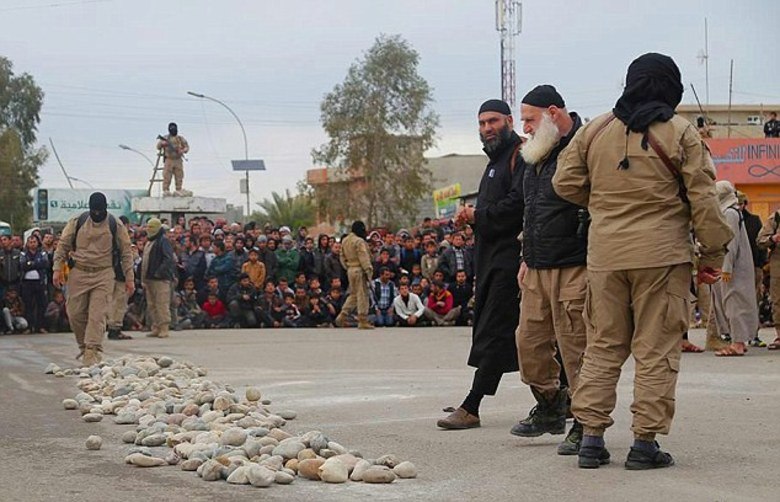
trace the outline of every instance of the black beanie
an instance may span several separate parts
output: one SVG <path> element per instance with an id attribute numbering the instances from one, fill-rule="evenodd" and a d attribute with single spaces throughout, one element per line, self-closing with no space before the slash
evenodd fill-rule
<path id="1" fill-rule="evenodd" d="M 502 100 L 496 99 L 489 99 L 482 104 L 479 109 L 478 115 L 484 112 L 497 112 L 506 115 L 510 115 L 512 114 L 510 106 L 506 102 Z"/>
<path id="2" fill-rule="evenodd" d="M 557 91 L 554 86 L 547 84 L 537 86 L 526 94 L 521 103 L 540 108 L 547 108 L 551 106 L 555 106 L 558 108 L 565 108 L 565 103 L 562 97 Z"/>
<path id="3" fill-rule="evenodd" d="M 104 194 L 100 192 L 95 192 L 90 195 L 89 202 L 89 209 L 92 211 L 103 211 L 107 210 L 107 202 L 106 198 Z"/>
<path id="4" fill-rule="evenodd" d="M 366 238 L 366 228 L 364 222 L 360 221 L 361 220 L 356 220 L 351 227 L 351 231 L 356 235 L 362 238 Z"/>

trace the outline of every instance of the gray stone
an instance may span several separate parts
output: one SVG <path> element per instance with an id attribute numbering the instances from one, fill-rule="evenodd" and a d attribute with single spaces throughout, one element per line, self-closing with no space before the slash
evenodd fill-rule
<path id="1" fill-rule="evenodd" d="M 417 469 L 413 462 L 405 461 L 400 463 L 393 468 L 393 471 L 398 477 L 403 479 L 416 478 L 417 474 Z"/>
<path id="2" fill-rule="evenodd" d="M 305 449 L 305 445 L 298 441 L 292 441 L 288 442 L 284 442 L 280 443 L 277 447 L 273 449 L 272 454 L 275 455 L 279 455 L 285 459 L 285 460 L 289 459 L 296 458 L 299 452 Z"/>
<path id="3" fill-rule="evenodd" d="M 140 453 L 134 453 L 125 458 L 125 462 L 140 467 L 155 467 L 165 465 L 167 465 L 166 461 L 163 459 L 155 457 L 147 456 Z"/>
<path id="4" fill-rule="evenodd" d="M 57 365 L 53 363 L 50 363 L 45 369 L 44 373 L 47 374 L 54 374 L 62 370 L 61 369 L 61 368 Z"/>
<path id="5" fill-rule="evenodd" d="M 102 443 L 102 437 L 95 435 L 90 435 L 86 441 L 86 448 L 89 450 L 100 450 Z"/>
<path id="6" fill-rule="evenodd" d="M 225 445 L 236 446 L 240 446 L 246 443 L 247 435 L 246 430 L 236 427 L 225 430 L 220 438 L 220 444 Z"/>
<path id="7" fill-rule="evenodd" d="M 87 413 L 82 417 L 85 422 L 93 423 L 102 421 L 103 417 L 103 415 L 99 413 Z"/>
<path id="8" fill-rule="evenodd" d="M 248 470 L 249 468 L 245 466 L 240 466 L 235 469 L 227 478 L 227 483 L 234 484 L 244 485 L 249 484 Z"/>
<path id="9" fill-rule="evenodd" d="M 278 471 L 275 475 L 275 480 L 274 478 L 275 483 L 283 485 L 291 484 L 295 480 L 295 476 L 287 472 L 282 471 Z"/>
<path id="10" fill-rule="evenodd" d="M 245 395 L 247 401 L 254 402 L 260 401 L 262 396 L 260 390 L 256 387 L 247 387 Z"/>
<path id="11" fill-rule="evenodd" d="M 383 466 L 372 466 L 364 471 L 362 474 L 363 481 L 367 483 L 392 483 L 396 478 L 396 476 L 392 470 Z"/>
<path id="12" fill-rule="evenodd" d="M 157 360 L 157 364 L 162 368 L 167 368 L 171 366 L 174 362 L 172 358 L 166 356 L 162 356 Z"/>
<path id="13" fill-rule="evenodd" d="M 198 469 L 202 478 L 206 481 L 216 481 L 222 479 L 225 466 L 219 462 L 215 460 L 209 460 L 202 464 Z"/>
<path id="14" fill-rule="evenodd" d="M 328 483 L 345 483 L 348 479 L 348 467 L 335 457 L 333 457 L 325 461 L 322 466 L 319 467 L 319 475 L 322 480 Z"/>
<path id="15" fill-rule="evenodd" d="M 122 435 L 121 440 L 125 443 L 129 443 L 131 444 L 135 442 L 137 435 L 138 434 L 134 431 L 130 430 L 131 431 L 127 431 Z"/>
<path id="16" fill-rule="evenodd" d="M 275 475 L 274 471 L 259 465 L 254 464 L 249 467 L 247 474 L 250 484 L 257 487 L 267 487 L 272 485 L 275 479 Z"/>
<path id="17" fill-rule="evenodd" d="M 350 477 L 351 481 L 362 481 L 363 479 L 362 477 L 364 472 L 372 466 L 372 464 L 366 460 L 360 459 L 356 464 L 354 468 Z"/>
<path id="18" fill-rule="evenodd" d="M 201 458 L 191 458 L 181 463 L 181 470 L 186 471 L 194 471 L 198 469 L 205 461 Z"/>
<path id="19" fill-rule="evenodd" d="M 69 410 L 74 410 L 78 408 L 78 403 L 76 400 L 72 399 L 64 399 L 62 402 L 64 409 Z"/>
<path id="20" fill-rule="evenodd" d="M 296 418 L 297 414 L 295 411 L 289 410 L 283 410 L 276 413 L 276 414 L 286 420 L 292 420 Z"/>
<path id="21" fill-rule="evenodd" d="M 144 446 L 153 447 L 160 446 L 166 443 L 167 437 L 163 434 L 153 434 L 147 437 L 146 437 L 141 440 L 141 444 Z"/>

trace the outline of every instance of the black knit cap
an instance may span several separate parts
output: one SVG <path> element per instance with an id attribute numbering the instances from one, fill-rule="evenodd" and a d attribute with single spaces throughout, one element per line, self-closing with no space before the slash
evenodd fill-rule
<path id="1" fill-rule="evenodd" d="M 555 106 L 558 108 L 565 108 L 565 102 L 554 86 L 547 84 L 537 86 L 526 94 L 521 103 L 540 108 L 547 108 L 551 106 Z"/>
<path id="2" fill-rule="evenodd" d="M 496 99 L 489 99 L 482 104 L 479 109 L 478 115 L 487 112 L 497 112 L 506 115 L 510 115 L 512 114 L 510 106 L 506 102 L 502 100 Z"/>

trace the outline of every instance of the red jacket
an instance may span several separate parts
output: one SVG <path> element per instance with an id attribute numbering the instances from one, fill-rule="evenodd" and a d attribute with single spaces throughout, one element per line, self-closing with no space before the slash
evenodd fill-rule
<path id="1" fill-rule="evenodd" d="M 427 307 L 429 308 L 438 314 L 442 315 L 446 315 L 453 307 L 454 300 L 452 294 L 448 290 L 444 290 L 436 297 L 433 292 L 428 296 Z M 445 305 L 442 307 L 437 305 L 438 302 L 444 302 Z"/>
<path id="2" fill-rule="evenodd" d="M 206 313 L 209 318 L 213 318 L 227 315 L 227 311 L 225 305 L 221 300 L 217 299 L 213 305 L 208 301 L 204 302 L 202 306 L 202 310 Z"/>

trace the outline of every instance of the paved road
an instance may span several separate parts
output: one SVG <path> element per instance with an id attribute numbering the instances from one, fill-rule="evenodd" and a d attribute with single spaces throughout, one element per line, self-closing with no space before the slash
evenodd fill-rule
<path id="1" fill-rule="evenodd" d="M 297 410 L 299 416 L 285 428 L 293 432 L 316 429 L 371 458 L 389 452 L 418 464 L 420 478 L 376 486 L 353 483 L 329 485 L 299 479 L 292 485 L 261 489 L 201 481 L 196 475 L 174 468 L 138 469 L 122 464 L 126 446 L 118 439 L 126 428 L 109 421 L 89 425 L 61 407 L 61 399 L 75 395 L 74 379 L 42 374 L 48 362 L 72 366 L 75 344 L 70 335 L 0 336 L 0 500 L 73 500 L 88 501 L 189 500 L 346 500 L 510 500 L 763 501 L 780 499 L 780 427 L 780 354 L 753 348 L 745 358 L 718 359 L 709 354 L 684 355 L 678 391 L 678 411 L 671 437 L 662 438 L 663 446 L 675 455 L 677 467 L 651 472 L 628 472 L 621 467 L 631 441 L 629 409 L 633 366 L 629 361 L 620 383 L 615 425 L 606 436 L 615 463 L 595 471 L 578 470 L 575 458 L 555 456 L 555 446 L 562 437 L 514 438 L 507 431 L 533 405 L 531 396 L 516 374 L 506 375 L 495 398 L 486 398 L 482 412 L 483 428 L 466 431 L 438 431 L 434 426 L 443 406 L 457 406 L 467 390 L 473 372 L 464 365 L 470 341 L 469 329 L 326 330 L 203 331 L 175 333 L 169 340 L 143 339 L 107 343 L 107 357 L 128 353 L 168 355 L 208 367 L 210 378 L 239 387 L 257 384 L 276 406 Z M 103 450 L 85 451 L 84 441 L 91 432 L 104 436 Z M 703 333 L 695 330 L 691 339 L 703 343 Z"/>

